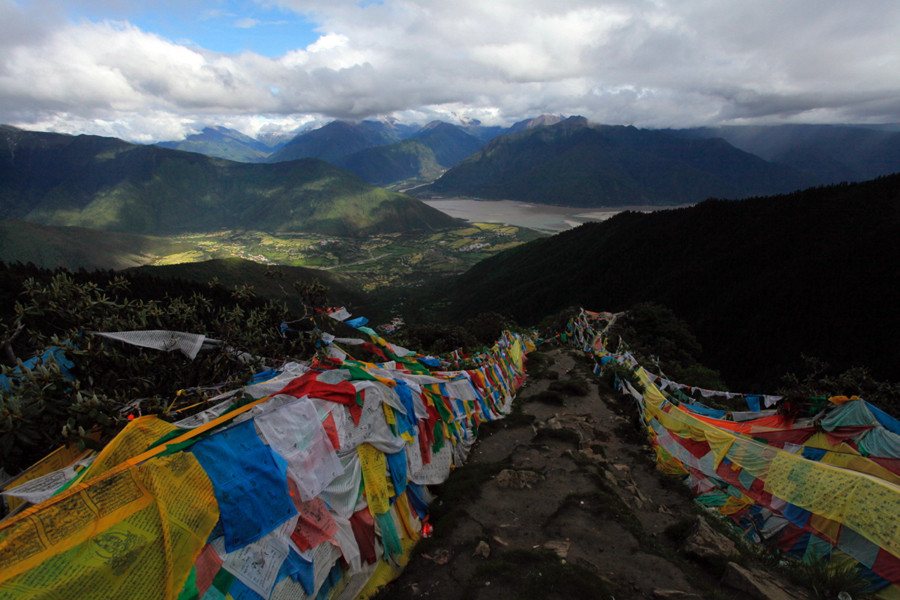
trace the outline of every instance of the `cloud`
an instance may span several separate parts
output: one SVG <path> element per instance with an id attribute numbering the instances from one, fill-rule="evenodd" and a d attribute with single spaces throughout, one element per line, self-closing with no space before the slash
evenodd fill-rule
<path id="1" fill-rule="evenodd" d="M 234 26 L 241 29 L 251 29 L 259 26 L 261 22 L 257 19 L 251 18 L 242 18 L 234 21 Z"/>
<path id="2" fill-rule="evenodd" d="M 332 118 L 358 119 L 383 114 L 453 119 L 453 115 L 506 123 L 542 113 L 585 115 L 593 121 L 652 127 L 672 127 L 745 122 L 900 122 L 900 86 L 893 74 L 900 71 L 900 5 L 893 0 L 872 0 L 863 6 L 832 0 L 640 0 L 460 0 L 454 1 L 394 0 L 365 4 L 352 0 L 282 0 L 271 4 L 314 20 L 321 35 L 316 42 L 271 59 L 248 52 L 228 56 L 177 43 L 123 21 L 65 22 L 58 11 L 47 14 L 34 3 L 0 0 L 0 122 L 60 128 L 75 124 L 92 133 L 112 131 L 128 139 L 171 139 L 201 123 L 240 123 L 259 130 L 262 123 L 291 125 Z M 235 27 L 259 30 L 260 19 L 229 13 Z"/>

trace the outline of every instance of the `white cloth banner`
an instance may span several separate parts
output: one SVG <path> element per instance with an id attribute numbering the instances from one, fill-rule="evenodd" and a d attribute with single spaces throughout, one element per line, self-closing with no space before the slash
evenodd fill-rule
<path id="1" fill-rule="evenodd" d="M 137 346 L 165 351 L 179 350 L 186 356 L 193 360 L 201 349 L 210 349 L 221 344 L 221 341 L 207 338 L 206 335 L 164 330 L 145 330 L 145 331 L 93 332 L 93 334 Z"/>
<path id="2" fill-rule="evenodd" d="M 276 410 L 255 418 L 254 422 L 271 448 L 284 458 L 288 463 L 288 471 L 296 483 L 303 501 L 310 501 L 318 495 L 337 477 L 343 473 L 343 468 L 328 437 L 312 402 L 304 396 Z"/>

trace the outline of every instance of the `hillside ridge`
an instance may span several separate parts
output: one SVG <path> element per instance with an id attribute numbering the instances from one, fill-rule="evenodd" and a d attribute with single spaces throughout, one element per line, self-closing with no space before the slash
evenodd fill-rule
<path id="1" fill-rule="evenodd" d="M 372 186 L 355 176 L 321 160 L 308 159 L 272 164 L 237 163 L 189 152 L 130 144 L 115 138 L 34 133 L 5 128 L 6 148 L 0 149 L 0 218 L 22 219 L 45 225 L 77 226 L 129 233 L 157 235 L 188 231 L 208 231 L 235 227 L 261 230 L 304 231 L 353 236 L 418 229 L 438 229 L 456 224 L 456 220 L 410 197 Z"/>
<path id="2" fill-rule="evenodd" d="M 703 363 L 721 370 L 725 379 L 735 386 L 773 388 L 784 373 L 801 368 L 801 354 L 819 358 L 833 365 L 867 365 L 879 378 L 892 378 L 898 359 L 896 346 L 888 333 L 900 327 L 888 298 L 896 297 L 900 264 L 900 174 L 865 182 L 814 188 L 786 195 L 736 201 L 710 200 L 691 207 L 646 213 L 623 212 L 601 223 L 590 223 L 501 253 L 476 265 L 455 282 L 448 316 L 464 319 L 486 309 L 507 313 L 520 322 L 533 322 L 571 305 L 601 305 L 619 311 L 648 300 L 667 306 L 687 322 L 707 351 Z"/>

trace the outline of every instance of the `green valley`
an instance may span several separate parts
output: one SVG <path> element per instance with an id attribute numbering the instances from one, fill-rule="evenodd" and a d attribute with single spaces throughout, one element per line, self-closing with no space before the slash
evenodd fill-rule
<path id="1" fill-rule="evenodd" d="M 542 236 L 536 232 L 522 228 L 493 223 L 475 223 L 470 226 L 434 232 L 406 234 L 394 233 L 374 235 L 366 238 L 329 236 L 323 234 L 224 230 L 216 233 L 186 234 L 170 239 L 189 249 L 150 260 L 149 265 L 163 265 L 233 257 L 269 265 L 303 266 L 341 273 L 358 280 L 365 291 L 410 282 L 409 277 L 424 281 L 435 276 L 459 274 L 483 259 Z"/>
<path id="2" fill-rule="evenodd" d="M 99 231 L 85 228 L 44 226 L 16 220 L 0 220 L 0 255 L 5 262 L 30 262 L 42 267 L 121 269 L 142 266 L 159 266 L 201 262 L 215 259 L 236 258 L 267 265 L 297 266 L 320 269 L 343 274 L 357 280 L 362 289 L 369 291 L 388 286 L 427 280 L 433 277 L 460 274 L 483 259 L 543 235 L 529 229 L 493 223 L 475 223 L 434 231 L 377 234 L 366 237 L 335 236 L 316 233 L 274 232 L 229 229 L 167 236 L 151 236 Z"/>

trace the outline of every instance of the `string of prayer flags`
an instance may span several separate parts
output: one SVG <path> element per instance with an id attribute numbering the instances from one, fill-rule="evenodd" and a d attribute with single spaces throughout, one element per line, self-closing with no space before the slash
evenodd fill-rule
<path id="1" fill-rule="evenodd" d="M 323 347 L 332 358 L 301 364 L 292 362 L 259 374 L 243 387 L 218 395 L 210 408 L 172 424 L 152 416 L 136 418 L 85 467 L 84 456 L 68 455 L 40 472 L 46 478 L 19 491 L 40 503 L 0 523 L 0 598 L 45 595 L 79 600 L 128 597 L 137 600 L 241 600 L 369 596 L 400 572 L 421 534 L 431 496 L 425 486 L 440 483 L 464 460 L 480 424 L 505 415 L 524 374 L 522 348 L 529 347 L 518 334 L 506 333 L 481 355 L 471 357 L 477 369 L 444 372 L 436 370 L 451 363 L 391 344 L 343 308 L 328 314 L 370 338 L 365 341 L 322 334 Z M 337 347 L 369 348 L 382 363 L 359 362 Z"/>
<path id="2" fill-rule="evenodd" d="M 878 416 L 864 400 L 854 397 L 819 398 L 808 414 L 760 410 L 780 402 L 781 397 L 700 390 L 702 396 L 744 397 L 750 411 L 738 412 L 708 409 L 687 394 L 692 388 L 649 373 L 626 351 L 615 355 L 598 343 L 616 318 L 597 318 L 584 311 L 568 325 L 573 341 L 595 340 L 586 348 L 604 368 L 605 364 L 626 363 L 632 365 L 645 390 L 639 392 L 627 382 L 620 382 L 622 391 L 635 399 L 661 471 L 683 478 L 695 494 L 697 503 L 716 510 L 744 531 L 746 538 L 778 549 L 796 559 L 827 558 L 854 562 L 882 597 L 900 596 L 900 424 L 894 418 Z"/>

